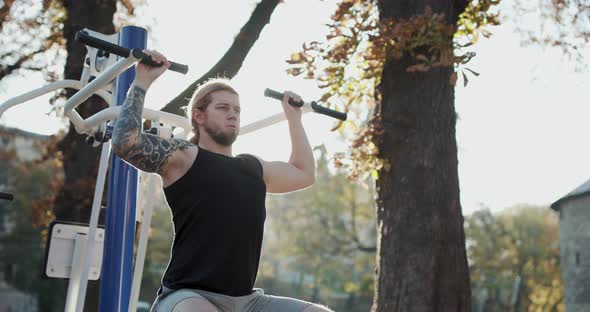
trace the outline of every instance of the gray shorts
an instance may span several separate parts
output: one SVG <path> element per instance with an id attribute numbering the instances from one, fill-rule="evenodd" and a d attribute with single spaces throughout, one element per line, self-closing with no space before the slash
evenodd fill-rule
<path id="1" fill-rule="evenodd" d="M 263 290 L 259 288 L 255 288 L 253 293 L 248 295 L 235 297 L 194 289 L 181 289 L 172 291 L 164 288 L 164 294 L 157 297 L 151 309 L 151 312 L 171 312 L 178 303 L 185 299 L 193 297 L 205 298 L 221 312 L 270 312 L 274 311 L 287 312 L 300 312 L 313 303 L 296 299 L 269 295 L 264 294 Z"/>

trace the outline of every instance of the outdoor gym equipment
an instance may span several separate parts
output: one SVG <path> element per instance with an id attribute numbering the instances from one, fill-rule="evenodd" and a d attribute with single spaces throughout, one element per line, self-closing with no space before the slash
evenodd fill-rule
<path id="1" fill-rule="evenodd" d="M 152 210 L 152 200 L 147 196 L 156 193 L 156 185 L 153 175 L 145 173 L 139 177 L 136 169 L 120 159 L 116 154 L 111 157 L 110 142 L 114 121 L 125 99 L 125 95 L 135 76 L 133 65 L 139 62 L 157 66 L 142 50 L 146 48 L 147 32 L 142 28 L 129 26 L 121 29 L 119 33 L 108 35 L 85 29 L 77 33 L 76 39 L 86 45 L 87 51 L 80 80 L 61 80 L 10 99 L 0 104 L 0 117 L 10 108 L 59 89 L 69 88 L 78 90 L 64 105 L 64 115 L 69 118 L 78 133 L 87 135 L 87 142 L 94 146 L 102 146 L 98 173 L 89 224 L 74 224 L 55 221 L 50 228 L 44 274 L 50 277 L 69 278 L 69 283 L 65 311 L 83 311 L 88 279 L 101 279 L 99 311 L 135 311 L 137 303 L 146 250 Z M 193 128 L 187 117 L 144 108 L 141 116 L 152 122 L 153 128 L 145 130 L 164 138 L 178 137 L 186 138 Z M 84 119 L 76 112 L 76 107 L 93 95 L 98 95 L 108 103 L 108 107 Z M 304 113 L 312 111 L 345 121 L 346 114 L 323 107 L 314 102 L 289 102 L 301 108 Z M 283 112 L 239 128 L 241 136 L 287 119 Z M 98 219 L 107 171 L 109 166 L 109 183 L 105 228 L 98 227 Z M 133 263 L 136 221 L 140 221 L 141 227 L 134 268 Z M 185 74 L 189 70 L 186 65 L 171 62 L 170 70 Z M 279 100 L 283 98 L 282 93 L 267 89 L 265 95 Z M 0 193 L 0 199 L 13 199 L 11 194 Z"/>

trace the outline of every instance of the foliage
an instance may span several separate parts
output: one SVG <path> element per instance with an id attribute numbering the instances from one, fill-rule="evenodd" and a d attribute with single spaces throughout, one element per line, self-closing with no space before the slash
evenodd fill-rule
<path id="1" fill-rule="evenodd" d="M 160 190 L 149 197 L 153 208 L 149 237 L 148 248 L 147 248 L 141 285 L 140 300 L 150 302 L 154 300 L 157 289 L 160 288 L 161 280 L 169 260 L 174 233 L 171 213 L 168 207 L 163 192 Z"/>
<path id="2" fill-rule="evenodd" d="M 63 75 L 63 70 L 67 54 L 66 49 L 67 38 L 64 37 L 63 29 L 68 13 L 63 0 L 27 0 L 25 1 L 4 1 L 0 10 L 0 81 L 6 77 L 35 72 L 41 72 L 44 80 L 50 82 L 60 79 Z M 115 18 L 118 27 L 125 25 L 134 20 L 133 12 L 138 7 L 145 5 L 145 0 L 120 0 Z M 58 91 L 51 101 L 53 103 L 64 95 L 64 91 Z"/>
<path id="3" fill-rule="evenodd" d="M 56 80 L 59 72 L 57 60 L 64 60 L 65 39 L 63 35 L 63 22 L 66 17 L 66 13 L 62 1 L 5 1 L 1 9 L 6 13 L 0 16 L 0 80 L 16 71 L 22 70 L 42 72 L 46 81 Z"/>
<path id="4" fill-rule="evenodd" d="M 539 0 L 527 1 L 521 0 L 512 2 L 513 15 L 508 17 L 517 25 L 517 32 L 520 33 L 524 44 L 533 45 L 559 47 L 566 56 L 572 56 L 577 59 L 578 65 L 585 66 L 584 61 L 587 60 L 588 52 L 588 43 L 590 43 L 590 1 L 586 0 Z M 532 20 L 537 20 L 540 22 L 534 23 L 526 22 Z"/>
<path id="5" fill-rule="evenodd" d="M 564 311 L 563 288 L 559 266 L 558 217 L 547 207 L 517 206 L 494 215 L 487 209 L 481 210 L 466 218 L 467 247 L 474 298 L 484 311 Z"/>
<path id="6" fill-rule="evenodd" d="M 41 264 L 44 260 L 46 227 L 53 218 L 50 207 L 44 204 L 55 196 L 55 187 L 62 182 L 61 162 L 52 160 L 26 161 L 19 160 L 16 153 L 13 149 L 1 149 L 0 154 L 0 174 L 2 182 L 6 187 L 6 191 L 14 193 L 16 198 L 11 203 L 0 202 L 0 221 L 4 227 L 0 232 L 0 249 L 3 256 L 0 259 L 0 264 L 5 281 L 10 285 L 26 293 L 32 294 L 37 297 L 39 307 L 49 312 L 55 307 L 63 307 L 65 296 L 65 285 L 62 280 L 50 279 L 40 279 L 41 271 Z M 10 225 L 4 228 L 6 224 Z"/>
<path id="7" fill-rule="evenodd" d="M 367 310 L 372 299 L 375 259 L 376 229 L 374 205 L 371 188 L 361 183 L 350 183 L 342 170 L 331 172 L 324 147 L 319 147 L 320 156 L 317 162 L 317 176 L 315 185 L 303 191 L 279 196 L 270 195 L 267 206 L 268 216 L 260 274 L 259 285 L 271 291 L 313 301 L 319 301 L 339 311 Z M 279 284 L 290 280 L 291 288 L 281 288 Z"/>
<path id="8" fill-rule="evenodd" d="M 409 72 L 426 72 L 433 68 L 453 66 L 462 72 L 464 83 L 468 82 L 468 77 L 463 69 L 477 76 L 475 71 L 464 67 L 476 53 L 465 50 L 477 41 L 479 35 L 490 36 L 485 27 L 499 24 L 498 15 L 494 10 L 499 1 L 488 0 L 470 1 L 467 9 L 461 16 L 457 25 L 449 25 L 445 20 L 444 15 L 436 13 L 427 7 L 423 14 L 415 16 L 407 20 L 380 19 L 376 4 L 372 1 L 354 0 L 341 0 L 328 25 L 328 34 L 324 42 L 313 42 L 303 45 L 303 50 L 292 54 L 287 62 L 293 66 L 286 71 L 293 76 L 303 75 L 307 79 L 317 79 L 320 87 L 326 90 L 320 101 L 325 102 L 334 107 L 355 114 L 341 131 L 350 130 L 356 131 L 357 137 L 352 143 L 348 162 L 342 154 L 340 164 L 350 167 L 351 177 L 356 178 L 365 172 L 375 172 L 383 167 L 387 170 L 390 165 L 379 159 L 379 152 L 374 142 L 382 132 L 378 125 L 382 124 L 378 112 L 367 123 L 359 124 L 368 119 L 362 115 L 377 108 L 380 101 L 380 95 L 374 91 L 380 83 L 381 73 L 386 59 L 390 57 L 396 61 L 408 55 L 414 62 L 405 69 Z M 451 78 L 450 83 L 454 85 L 457 80 L 456 72 Z M 449 38 L 455 38 L 451 46 Z"/>

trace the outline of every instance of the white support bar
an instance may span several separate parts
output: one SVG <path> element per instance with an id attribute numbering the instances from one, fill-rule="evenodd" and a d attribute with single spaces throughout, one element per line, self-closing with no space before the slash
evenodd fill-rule
<path id="1" fill-rule="evenodd" d="M 65 88 L 69 88 L 78 90 L 84 87 L 84 85 L 81 81 L 73 80 L 61 80 L 44 86 L 21 95 L 10 99 L 0 104 L 0 116 L 1 118 L 5 111 L 12 107 L 23 103 L 56 90 Z M 96 90 L 96 94 L 103 98 L 109 104 L 111 100 L 111 94 L 105 90 Z"/>
<path id="2" fill-rule="evenodd" d="M 190 132 L 192 126 L 187 118 L 182 116 L 165 112 L 144 108 L 142 114 L 143 118 L 150 120 L 158 120 L 167 124 L 184 129 Z M 84 128 L 91 129 L 106 121 L 115 119 L 119 113 L 121 108 L 120 106 L 117 106 L 104 109 L 89 117 L 84 121 Z"/>
<path id="3" fill-rule="evenodd" d="M 135 312 L 139 296 L 143 272 L 148 240 L 149 238 L 149 232 L 151 224 L 152 213 L 154 208 L 153 198 L 157 191 L 156 177 L 152 174 L 143 173 L 145 174 L 143 175 L 147 180 L 147 185 L 144 189 L 142 202 L 143 210 L 143 217 L 141 223 L 141 231 L 139 239 L 132 284 L 131 295 L 129 306 L 129 312 Z"/>
<path id="4" fill-rule="evenodd" d="M 88 234 L 88 242 L 89 246 L 94 246 L 95 236 L 100 212 L 107 169 L 109 164 L 110 148 L 110 143 L 106 142 L 102 147 L 101 155 L 95 189 Z M 87 248 L 86 252 L 83 253 L 83 257 L 81 263 L 81 273 L 76 280 L 70 278 L 70 286 L 73 282 L 79 284 L 79 293 L 75 312 L 83 312 L 88 280 L 89 263 L 92 256 L 92 248 Z"/>
<path id="5" fill-rule="evenodd" d="M 79 298 L 79 282 L 81 271 L 81 265 L 82 256 L 86 248 L 85 249 L 87 242 L 86 235 L 82 234 L 76 234 L 74 251 L 72 265 L 72 269 L 70 275 L 70 280 L 68 284 L 68 288 L 65 308 L 65 312 L 74 312 Z"/>
<path id="6" fill-rule="evenodd" d="M 261 120 L 248 124 L 244 126 L 240 127 L 239 135 L 244 135 L 255 131 L 269 126 L 280 122 L 287 119 L 283 112 L 271 116 Z M 312 112 L 311 103 L 305 102 L 303 106 L 301 107 L 302 113 Z"/>
<path id="7" fill-rule="evenodd" d="M 102 73 L 91 82 L 80 90 L 69 99 L 68 99 L 64 107 L 64 113 L 73 123 L 78 133 L 87 133 L 93 127 L 83 120 L 82 118 L 74 109 L 83 102 L 89 98 L 98 90 L 112 81 L 121 73 L 134 64 L 137 60 L 131 54 L 128 58 L 122 59 Z"/>
<path id="8" fill-rule="evenodd" d="M 104 122 L 115 119 L 120 111 L 120 106 L 112 106 L 102 110 L 84 120 L 75 110 L 75 108 L 95 93 L 109 103 L 113 102 L 112 95 L 102 88 L 109 83 L 117 76 L 135 63 L 138 60 L 131 56 L 120 60 L 88 84 L 84 86 L 81 81 L 69 80 L 59 81 L 8 100 L 0 105 L 0 117 L 9 108 L 50 92 L 63 88 L 69 88 L 78 89 L 79 91 L 67 101 L 64 107 L 64 113 L 73 123 L 78 133 L 87 134 Z M 192 131 L 192 126 L 188 118 L 170 113 L 144 108 L 142 115 L 145 119 L 152 120 L 157 120 L 172 126 L 183 129 L 182 135 L 186 137 Z M 258 121 L 251 123 L 240 128 L 240 135 L 247 134 L 282 121 L 286 119 L 284 113 L 279 113 Z M 304 113 L 314 111 L 311 107 L 311 103 L 306 102 L 301 108 Z"/>

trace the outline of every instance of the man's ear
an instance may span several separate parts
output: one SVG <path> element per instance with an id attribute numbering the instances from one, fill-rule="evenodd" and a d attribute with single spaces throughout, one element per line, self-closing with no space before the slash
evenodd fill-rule
<path id="1" fill-rule="evenodd" d="M 196 121 L 198 125 L 203 125 L 204 121 L 204 112 L 203 112 L 199 109 L 195 109 L 194 111 L 193 109 L 192 116 L 193 120 L 195 120 Z"/>

